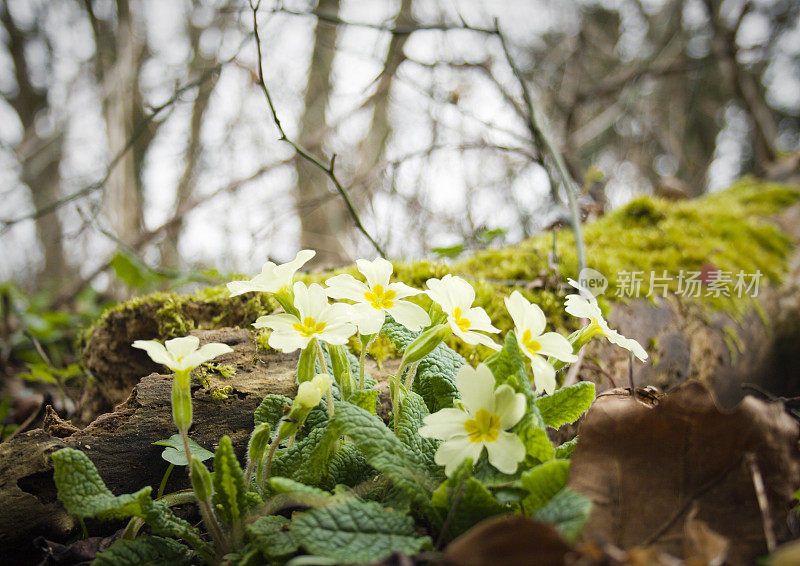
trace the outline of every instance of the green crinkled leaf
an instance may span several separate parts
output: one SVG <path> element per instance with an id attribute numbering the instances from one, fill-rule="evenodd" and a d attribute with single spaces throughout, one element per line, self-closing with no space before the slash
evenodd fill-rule
<path id="1" fill-rule="evenodd" d="M 324 490 L 298 482 L 288 478 L 280 477 L 272 477 L 267 481 L 275 494 L 299 494 L 308 495 L 325 499 L 333 496 L 330 493 Z"/>
<path id="2" fill-rule="evenodd" d="M 326 486 L 329 487 L 341 484 L 348 486 L 355 486 L 377 475 L 377 473 L 373 467 L 369 465 L 363 453 L 359 450 L 357 446 L 351 442 L 341 442 L 339 448 L 332 458 L 328 468 L 328 475 Z"/>
<path id="3" fill-rule="evenodd" d="M 466 459 L 457 469 L 452 476 L 442 483 L 434 493 L 432 499 L 432 505 L 440 511 L 440 516 L 448 519 L 447 532 L 443 534 L 446 540 L 452 540 L 482 520 L 492 516 L 508 512 L 509 508 L 498 501 L 486 488 L 483 484 L 472 476 L 473 467 L 471 459 Z"/>
<path id="4" fill-rule="evenodd" d="M 151 486 L 146 487 L 133 494 L 115 496 L 108 490 L 90 459 L 82 451 L 65 448 L 53 454 L 54 476 L 59 498 L 63 503 L 68 512 L 82 518 L 118 519 L 133 516 L 143 519 L 152 529 L 155 534 L 165 536 L 185 539 L 193 548 L 202 548 L 204 544 L 198 532 L 187 522 L 175 516 L 165 503 L 150 499 Z"/>
<path id="5" fill-rule="evenodd" d="M 443 477 L 443 468 L 435 463 L 434 456 L 441 442 L 435 439 L 421 437 L 418 431 L 423 424 L 423 419 L 430 414 L 424 401 L 421 396 L 413 392 L 406 392 L 401 405 L 398 424 L 397 437 L 424 460 L 427 468 L 434 476 Z"/>
<path id="6" fill-rule="evenodd" d="M 174 465 L 185 466 L 188 464 L 181 435 L 177 433 L 168 439 L 160 440 L 151 444 L 165 447 L 161 455 L 164 460 Z M 202 462 L 214 457 L 214 453 L 205 449 L 190 438 L 188 442 L 192 457 L 199 459 Z"/>
<path id="7" fill-rule="evenodd" d="M 314 428 L 306 437 L 296 442 L 293 446 L 278 453 L 274 459 L 271 472 L 273 476 L 283 476 L 313 486 L 323 486 L 328 476 L 328 471 L 339 436 L 338 430 L 328 425 Z"/>
<path id="8" fill-rule="evenodd" d="M 291 530 L 289 519 L 281 516 L 269 515 L 261 517 L 246 528 L 249 538 L 267 557 L 279 557 L 294 553 L 300 547 Z"/>
<path id="9" fill-rule="evenodd" d="M 548 436 L 544 425 L 538 411 L 534 405 L 533 409 L 526 412 L 519 424 L 512 429 L 513 432 L 517 433 L 524 443 L 528 457 L 532 458 L 536 461 L 541 462 L 545 462 L 553 458 L 555 454 L 555 450 Z"/>
<path id="10" fill-rule="evenodd" d="M 562 459 L 567 459 L 571 458 L 573 452 L 578 441 L 577 435 L 575 438 L 560 445 L 555 449 L 555 458 Z"/>
<path id="11" fill-rule="evenodd" d="M 292 522 L 291 531 L 300 545 L 313 555 L 324 557 L 343 563 L 371 563 L 382 559 L 394 552 L 413 554 L 431 545 L 430 537 L 420 537 L 416 532 L 412 518 L 393 511 L 388 511 L 375 502 L 363 502 L 356 500 L 350 500 L 340 504 L 314 509 L 303 514 Z"/>
<path id="12" fill-rule="evenodd" d="M 453 400 L 460 397 L 455 384 L 455 379 L 458 369 L 466 363 L 463 357 L 443 343 L 437 346 L 432 352 L 420 360 L 413 386 L 413 390 L 421 395 L 431 413 L 453 406 Z M 381 330 L 399 350 L 404 350 L 420 333 L 410 331 L 395 321 L 388 314 Z"/>
<path id="13" fill-rule="evenodd" d="M 560 530 L 565 539 L 574 540 L 579 536 L 589 516 L 592 504 L 591 500 L 579 494 L 568 488 L 564 488 L 551 498 L 546 505 L 538 509 L 532 514 L 533 518 L 552 524 Z"/>
<path id="14" fill-rule="evenodd" d="M 537 398 L 536 403 L 545 424 L 550 427 L 557 428 L 565 424 L 573 423 L 588 410 L 595 398 L 595 385 L 591 382 L 580 382 L 554 391 L 552 395 L 547 395 Z"/>
<path id="15" fill-rule="evenodd" d="M 530 391 L 529 378 L 526 369 L 526 358 L 519 348 L 518 342 L 513 331 L 506 332 L 503 348 L 485 360 L 486 364 L 492 372 L 498 385 L 512 381 L 511 386 L 519 392 L 526 393 Z"/>
<path id="16" fill-rule="evenodd" d="M 368 411 L 374 414 L 376 413 L 376 406 L 379 392 L 375 389 L 366 389 L 362 390 L 356 391 L 347 399 L 347 401 Z"/>
<path id="17" fill-rule="evenodd" d="M 279 422 L 284 415 L 285 408 L 292 406 L 293 400 L 282 395 L 272 394 L 267 394 L 256 409 L 254 415 L 255 427 L 265 422 L 269 424 L 272 431 L 277 430 Z"/>
<path id="18" fill-rule="evenodd" d="M 187 566 L 192 563 L 193 551 L 184 545 L 171 539 L 152 536 L 142 535 L 133 540 L 120 540 L 114 543 L 110 548 L 98 555 L 92 563 L 92 566 Z"/>
<path id="19" fill-rule="evenodd" d="M 566 487 L 569 471 L 569 460 L 551 460 L 524 472 L 519 480 L 523 488 L 530 493 L 523 501 L 523 505 L 528 512 L 538 509 L 544 506 L 559 492 Z"/>
<path id="20" fill-rule="evenodd" d="M 226 435 L 221 439 L 215 455 L 213 480 L 214 488 L 213 502 L 222 521 L 229 525 L 236 523 L 244 514 L 247 508 L 246 491 L 243 472 L 236 457 L 230 438 Z"/>
<path id="21" fill-rule="evenodd" d="M 119 519 L 134 516 L 141 516 L 150 499 L 151 487 L 146 487 L 134 493 L 116 496 L 107 488 L 93 463 L 82 451 L 68 448 L 64 448 L 52 454 L 54 466 L 54 479 L 58 492 L 58 496 L 69 513 L 81 518 Z"/>
<path id="22" fill-rule="evenodd" d="M 348 436 L 364 455 L 368 463 L 404 492 L 406 496 L 424 511 L 430 510 L 430 497 L 436 482 L 427 474 L 424 459 L 406 446 L 389 430 L 380 418 L 356 406 L 346 402 L 340 402 L 336 404 L 333 422 L 343 434 Z"/>

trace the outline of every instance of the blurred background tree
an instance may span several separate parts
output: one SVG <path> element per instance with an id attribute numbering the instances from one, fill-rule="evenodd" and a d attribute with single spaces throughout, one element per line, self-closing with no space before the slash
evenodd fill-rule
<path id="1" fill-rule="evenodd" d="M 287 137 L 324 164 L 331 165 L 366 229 L 391 256 L 420 257 L 439 249 L 459 250 L 487 242 L 514 242 L 566 215 L 565 198 L 553 161 L 529 117 L 552 139 L 571 177 L 582 187 L 585 210 L 599 212 L 647 191 L 677 199 L 720 189 L 742 174 L 780 175 L 782 158 L 798 149 L 800 102 L 800 5 L 790 0 L 585 0 L 496 3 L 480 2 L 322 0 L 272 3 L 259 6 L 264 77 Z M 155 3 L 142 0 L 10 0 L 0 3 L 3 39 L 0 120 L 0 158 L 4 183 L 0 233 L 6 255 L 0 274 L 29 288 L 57 287 L 57 304 L 67 303 L 88 284 L 120 294 L 125 291 L 113 277 L 133 267 L 156 277 L 128 278 L 154 287 L 208 265 L 227 271 L 254 272 L 267 257 L 286 259 L 298 247 L 316 247 L 320 264 L 337 265 L 374 253 L 326 173 L 281 141 L 259 88 L 251 4 L 240 0 Z M 515 76 L 494 30 L 499 25 L 521 74 Z M 523 96 L 521 78 L 533 101 Z"/>

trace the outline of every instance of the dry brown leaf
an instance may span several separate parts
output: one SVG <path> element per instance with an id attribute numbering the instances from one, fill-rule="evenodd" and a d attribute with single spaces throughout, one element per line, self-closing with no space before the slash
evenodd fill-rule
<path id="1" fill-rule="evenodd" d="M 800 466 L 797 447 L 800 431 L 797 423 L 787 416 L 779 403 L 768 403 L 749 397 L 731 411 L 721 411 L 707 388 L 698 382 L 687 382 L 666 395 L 654 406 L 645 405 L 624 394 L 602 396 L 589 411 L 579 431 L 579 441 L 571 463 L 570 488 L 593 499 L 595 504 L 583 538 L 615 545 L 623 549 L 652 547 L 656 551 L 685 557 L 686 534 L 683 528 L 688 514 L 695 505 L 698 519 L 731 543 L 727 564 L 751 564 L 756 557 L 766 554 L 763 518 L 756 497 L 751 470 L 744 458 L 747 453 L 753 453 L 766 488 L 772 525 L 780 529 L 786 525 L 787 505 L 800 481 Z"/>
<path id="2" fill-rule="evenodd" d="M 571 555 L 575 554 L 574 548 L 563 539 L 555 528 L 544 523 L 519 515 L 512 515 L 487 519 L 474 527 L 448 545 L 445 551 L 441 564 L 449 566 L 513 566 L 564 566 Z"/>

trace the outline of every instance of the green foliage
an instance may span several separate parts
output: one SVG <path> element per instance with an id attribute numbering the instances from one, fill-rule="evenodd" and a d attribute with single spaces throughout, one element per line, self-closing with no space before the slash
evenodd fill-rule
<path id="1" fill-rule="evenodd" d="M 547 395 L 537 398 L 536 404 L 544 422 L 549 427 L 558 428 L 563 425 L 575 422 L 590 406 L 595 398 L 595 385 L 591 382 L 581 382 L 554 391 L 552 395 Z"/>
<path id="2" fill-rule="evenodd" d="M 133 516 L 142 516 L 150 498 L 151 487 L 145 487 L 135 493 L 116 496 L 106 487 L 95 466 L 83 452 L 73 449 L 65 448 L 56 452 L 52 456 L 54 467 L 54 480 L 58 491 L 58 495 L 68 512 L 80 518 L 118 519 Z"/>
<path id="3" fill-rule="evenodd" d="M 230 526 L 235 523 L 243 517 L 247 507 L 244 475 L 234 452 L 230 438 L 226 435 L 221 439 L 215 455 L 213 480 L 214 486 L 213 502 L 222 521 Z"/>
<path id="4" fill-rule="evenodd" d="M 579 536 L 589 516 L 592 504 L 590 499 L 579 494 L 568 488 L 563 488 L 550 499 L 547 504 L 533 512 L 532 517 L 556 526 L 567 540 L 573 540 Z"/>
<path id="5" fill-rule="evenodd" d="M 192 562 L 194 554 L 189 548 L 171 539 L 145 535 L 132 540 L 119 540 L 106 550 L 98 555 L 92 563 L 92 566 L 140 566 L 146 564 L 150 566 L 189 566 Z"/>
<path id="6" fill-rule="evenodd" d="M 336 404 L 334 419 L 332 424 L 336 426 L 340 433 L 346 435 L 364 455 L 368 463 L 380 472 L 422 510 L 426 512 L 429 508 L 434 481 L 425 470 L 426 469 L 424 457 L 403 444 L 386 426 L 378 417 L 354 405 L 343 401 Z"/>
<path id="7" fill-rule="evenodd" d="M 174 434 L 169 439 L 159 440 L 151 444 L 165 447 L 161 455 L 164 460 L 174 465 L 181 466 L 186 466 L 188 462 L 185 452 L 181 434 Z M 188 442 L 192 457 L 197 458 L 200 462 L 205 461 L 213 457 L 213 453 L 205 449 L 190 438 Z"/>
<path id="8" fill-rule="evenodd" d="M 529 492 L 523 501 L 525 509 L 530 512 L 542 507 L 560 491 L 566 487 L 569 470 L 569 460 L 551 460 L 522 473 L 520 480 L 521 486 Z"/>
<path id="9" fill-rule="evenodd" d="M 298 550 L 299 544 L 289 527 L 290 521 L 284 517 L 271 515 L 261 517 L 246 527 L 247 534 L 251 540 L 266 557 L 275 558 L 291 554 Z"/>
<path id="10" fill-rule="evenodd" d="M 364 389 L 366 390 L 355 391 L 350 397 L 346 399 L 349 402 L 376 415 L 376 407 L 379 393 L 377 389 Z"/>
<path id="11" fill-rule="evenodd" d="M 417 430 L 423 425 L 423 419 L 430 414 L 424 401 L 421 396 L 413 392 L 406 391 L 401 405 L 397 430 L 397 437 L 417 454 L 422 456 L 429 472 L 436 477 L 442 475 L 442 467 L 436 464 L 434 460 L 435 453 L 440 443 L 439 440 L 421 437 Z"/>
<path id="12" fill-rule="evenodd" d="M 477 479 L 473 475 L 473 464 L 471 459 L 466 459 L 457 469 L 452 476 L 442 483 L 434 493 L 432 499 L 432 505 L 438 510 L 441 517 L 445 517 L 445 525 L 440 525 L 440 528 L 447 528 L 444 534 L 445 540 L 452 540 L 479 522 L 489 517 L 511 511 L 508 507 L 504 505 Z"/>
<path id="13" fill-rule="evenodd" d="M 174 515 L 165 503 L 150 499 L 151 488 L 147 486 L 133 494 L 114 496 L 105 485 L 91 460 L 81 451 L 68 448 L 63 448 L 52 455 L 54 466 L 54 480 L 58 491 L 58 495 L 68 512 L 80 518 L 120 519 L 133 516 L 143 519 L 157 535 L 184 539 L 196 550 L 205 546 L 199 534 L 190 524 Z"/>
<path id="14" fill-rule="evenodd" d="M 291 532 L 300 545 L 312 554 L 343 563 L 369 563 L 383 559 L 393 552 L 413 554 L 431 545 L 430 537 L 418 536 L 411 517 L 385 510 L 379 503 L 349 500 L 339 504 L 311 510 L 294 519 L 291 525 Z"/>
<path id="15" fill-rule="evenodd" d="M 292 399 L 281 395 L 273 394 L 267 394 L 255 411 L 254 416 L 255 426 L 267 422 L 272 430 L 278 430 L 278 423 L 292 404 Z"/>
<path id="16" fill-rule="evenodd" d="M 455 377 L 459 368 L 466 363 L 463 357 L 442 343 L 420 361 L 413 386 L 413 390 L 422 396 L 430 412 L 435 412 L 441 409 L 453 406 L 453 400 L 459 397 L 455 382 Z M 408 330 L 387 315 L 386 320 L 380 332 L 387 336 L 397 349 L 403 350 L 420 334 Z"/>
<path id="17" fill-rule="evenodd" d="M 571 457 L 576 445 L 577 445 L 578 437 L 576 437 L 560 445 L 555 449 L 555 458 L 562 459 L 568 459 Z"/>

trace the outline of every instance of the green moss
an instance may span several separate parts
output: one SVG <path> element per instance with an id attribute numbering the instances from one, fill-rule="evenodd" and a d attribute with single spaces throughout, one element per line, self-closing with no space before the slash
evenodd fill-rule
<path id="1" fill-rule="evenodd" d="M 643 272 L 642 297 L 647 293 L 650 273 L 665 273 L 673 279 L 667 285 L 672 292 L 678 291 L 678 274 L 713 269 L 732 273 L 763 273 L 762 285 L 780 282 L 785 273 L 793 241 L 768 218 L 800 200 L 800 189 L 782 185 L 745 179 L 725 191 L 694 200 L 674 202 L 651 197 L 641 197 L 584 227 L 588 264 L 609 278 L 609 288 L 599 301 L 605 310 L 614 302 L 627 299 L 616 295 L 622 273 Z M 395 264 L 396 278 L 421 289 L 428 279 L 452 273 L 469 279 L 476 288 L 476 304 L 485 308 L 496 326 L 505 331 L 513 327 L 503 300 L 515 289 L 545 310 L 552 330 L 572 331 L 578 323 L 563 311 L 563 281 L 575 275 L 577 262 L 573 234 L 565 229 L 555 234 L 555 248 L 559 263 L 554 271 L 549 263 L 554 241 L 553 232 L 545 233 L 510 247 L 479 252 L 468 258 L 450 265 L 427 260 Z M 193 328 L 227 325 L 249 326 L 259 316 L 273 311 L 278 304 L 268 296 L 253 293 L 229 299 L 225 286 L 206 288 L 190 296 L 159 294 L 132 300 L 116 307 L 110 312 L 137 309 L 149 303 L 158 303 L 158 328 L 161 339 L 185 334 Z M 691 302 L 706 312 L 725 311 L 737 321 L 754 308 L 763 315 L 758 302 L 749 297 L 704 295 Z M 338 273 L 349 273 L 363 280 L 353 265 L 344 269 L 303 275 L 301 279 L 307 283 L 320 282 Z M 478 350 L 453 340 L 452 344 L 466 357 L 473 360 L 484 357 L 490 351 L 482 347 Z M 379 360 L 394 353 L 390 344 L 377 341 L 370 350 Z M 262 331 L 255 334 L 259 347 L 267 348 L 268 334 Z M 196 303 L 201 303 L 214 315 L 197 318 Z M 431 304 L 426 295 L 411 298 L 427 310 Z M 728 336 L 734 350 L 740 349 L 733 336 Z"/>

